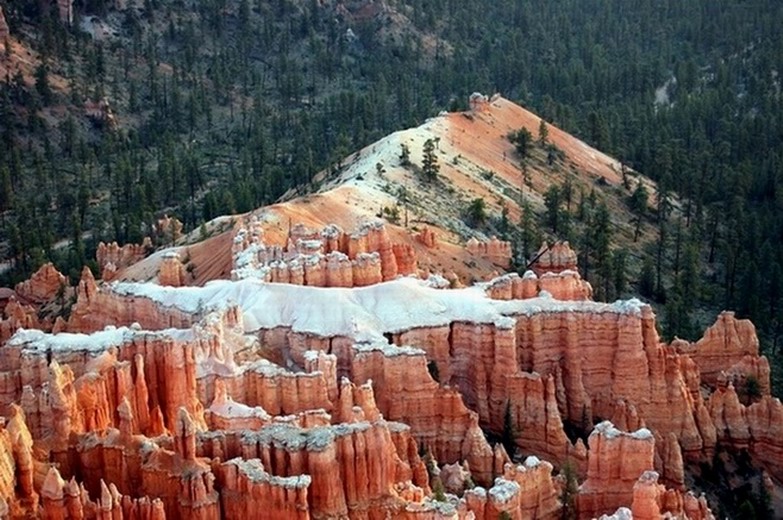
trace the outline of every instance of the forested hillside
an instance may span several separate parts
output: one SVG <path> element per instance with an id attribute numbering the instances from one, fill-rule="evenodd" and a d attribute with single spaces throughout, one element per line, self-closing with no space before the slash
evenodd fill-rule
<path id="1" fill-rule="evenodd" d="M 25 276 L 48 257 L 73 276 L 91 258 L 98 240 L 140 241 L 160 214 L 176 214 L 190 231 L 219 214 L 247 211 L 275 200 L 291 187 L 308 184 L 322 168 L 339 169 L 344 156 L 392 131 L 415 125 L 442 110 L 464 109 L 471 91 L 500 92 L 659 182 L 650 206 L 628 199 L 641 218 L 657 224 L 658 236 L 636 246 L 631 269 L 643 295 L 662 305 L 666 335 L 692 336 L 704 310 L 731 308 L 755 320 L 766 348 L 776 352 L 783 330 L 783 112 L 780 77 L 783 66 L 783 4 L 773 0 L 668 2 L 605 0 L 576 0 L 468 2 L 457 0 L 322 1 L 310 0 L 129 0 L 121 11 L 112 1 L 75 1 L 73 25 L 61 21 L 54 2 L 0 0 L 10 31 L 0 63 L 8 73 L 0 85 L 0 200 L 7 284 Z M 574 226 L 567 237 L 577 245 L 590 239 Z M 568 220 L 577 206 L 564 205 L 556 209 Z M 34 61 L 20 59 L 24 48 L 34 50 Z M 553 204 L 566 199 L 553 192 Z M 541 233 L 549 231 L 542 214 Z"/>

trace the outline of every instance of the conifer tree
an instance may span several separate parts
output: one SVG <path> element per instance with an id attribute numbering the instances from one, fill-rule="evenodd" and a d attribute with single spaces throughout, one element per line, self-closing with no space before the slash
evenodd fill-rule
<path id="1" fill-rule="evenodd" d="M 436 179 L 440 168 L 435 150 L 435 145 L 433 139 L 428 139 L 424 142 L 423 150 L 422 173 L 425 179 L 429 181 Z"/>

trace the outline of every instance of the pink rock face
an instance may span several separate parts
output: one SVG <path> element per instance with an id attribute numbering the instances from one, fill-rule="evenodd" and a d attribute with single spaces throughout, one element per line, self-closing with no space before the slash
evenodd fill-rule
<path id="1" fill-rule="evenodd" d="M 540 277 L 529 271 L 521 278 L 515 273 L 509 274 L 498 277 L 490 281 L 487 287 L 487 294 L 490 298 L 500 300 L 527 299 L 546 294 L 557 300 L 565 301 L 574 300 L 590 300 L 592 296 L 592 288 L 588 282 L 583 281 L 577 271 L 564 271 L 558 274 L 546 273 Z"/>
<path id="2" fill-rule="evenodd" d="M 645 471 L 633 487 L 633 498 L 631 510 L 634 520 L 658 520 L 664 516 L 676 518 L 687 518 L 693 520 L 714 520 L 714 516 L 708 506 L 704 496 L 698 497 L 689 492 L 684 494 L 680 491 L 668 489 L 663 485 L 658 483 L 659 475 L 653 471 Z"/>
<path id="3" fill-rule="evenodd" d="M 503 276 L 483 286 L 451 291 L 431 287 L 432 280 L 400 279 L 378 284 L 410 267 L 411 251 L 393 246 L 382 225 L 369 224 L 350 236 L 333 226 L 318 232 L 294 225 L 286 247 L 264 244 L 261 226 L 252 222 L 234 237 L 234 257 L 270 280 L 313 287 L 226 281 L 204 287 L 173 288 L 150 284 L 97 285 L 89 269 L 83 272 L 69 321 L 55 324 L 71 334 L 20 331 L 0 347 L 0 408 L 10 409 L 8 425 L 0 433 L 0 502 L 16 512 L 46 511 L 49 518 L 226 518 L 248 517 L 261 508 L 271 518 L 495 518 L 506 512 L 513 518 L 557 518 L 561 512 L 558 497 L 566 479 L 552 476 L 553 468 L 569 460 L 583 484 L 577 502 L 582 519 L 614 512 L 620 506 L 631 507 L 642 518 L 669 513 L 709 519 L 706 503 L 684 491 L 685 463 L 709 459 L 717 446 L 745 449 L 776 478 L 783 476 L 783 406 L 768 395 L 768 363 L 756 353 L 753 330 L 725 315 L 705 336 L 703 352 L 687 343 L 661 344 L 651 308 L 634 300 L 608 305 L 590 301 L 590 288 L 575 271 Z M 482 486 L 441 503 L 434 499 L 425 459 L 443 467 L 440 474 L 449 491 L 461 492 L 470 481 Z M 37 309 L 10 302 L 1 333 L 34 323 Z M 611 417 L 617 427 L 601 423 L 590 437 L 589 446 L 568 441 L 564 424 L 589 432 L 596 417 Z M 523 465 L 512 464 L 502 445 L 490 446 L 486 435 L 513 435 L 514 456 L 533 454 Z M 758 380 L 762 395 L 743 401 L 735 390 L 752 376 Z M 713 383 L 702 385 L 702 364 L 718 373 Z M 563 251 L 547 261 L 565 264 Z"/>
<path id="4" fill-rule="evenodd" d="M 59 291 L 63 290 L 67 283 L 66 277 L 58 271 L 51 262 L 42 266 L 29 280 L 22 282 L 16 286 L 16 292 L 24 299 L 37 303 L 44 303 L 52 301 L 57 297 Z"/>
<path id="5" fill-rule="evenodd" d="M 44 329 L 44 324 L 39 321 L 36 309 L 28 305 L 22 305 L 13 298 L 6 306 L 4 310 L 5 319 L 0 320 L 0 341 L 7 341 L 19 328 L 30 329 Z"/>
<path id="6" fill-rule="evenodd" d="M 418 267 L 416 253 L 412 246 L 408 244 L 393 244 L 392 248 L 397 267 L 397 274 L 405 276 L 417 273 Z"/>
<path id="7" fill-rule="evenodd" d="M 331 225 L 318 232 L 298 223 L 290 229 L 286 247 L 265 244 L 263 228 L 257 220 L 250 219 L 236 228 L 232 247 L 233 263 L 232 278 L 236 280 L 247 278 L 256 278 L 271 282 L 318 287 L 362 287 L 393 279 L 400 274 L 404 275 L 416 273 L 417 268 L 416 254 L 412 247 L 404 244 L 392 244 L 385 227 L 381 221 L 364 223 L 352 234 L 346 234 L 337 226 Z"/>
<path id="8" fill-rule="evenodd" d="M 290 519 L 309 520 L 308 491 L 311 481 L 310 476 L 275 477 L 267 472 L 258 459 L 252 459 L 247 461 L 237 458 L 223 463 L 218 474 L 221 490 L 221 499 L 224 518 L 252 518 L 263 510 L 265 518 L 272 520 L 285 520 Z"/>
<path id="9" fill-rule="evenodd" d="M 488 241 L 482 242 L 473 238 L 468 241 L 465 248 L 473 255 L 488 259 L 493 263 L 504 269 L 508 269 L 511 261 L 511 246 L 509 242 L 499 240 L 494 236 Z"/>
<path id="10" fill-rule="evenodd" d="M 85 268 L 82 272 L 82 276 L 77 289 L 77 302 L 72 308 L 67 329 L 71 332 L 91 332 L 101 330 L 108 324 L 119 326 L 129 326 L 137 322 L 144 330 L 159 330 L 172 327 L 177 328 L 189 328 L 197 319 L 187 313 L 174 308 L 164 309 L 148 298 L 141 298 L 129 299 L 110 291 L 99 290 L 95 280 L 89 269 Z"/>
<path id="11" fill-rule="evenodd" d="M 574 250 L 569 246 L 568 242 L 557 242 L 551 245 L 544 243 L 534 257 L 535 261 L 531 264 L 531 268 L 539 277 L 545 273 L 552 273 L 556 274 L 565 271 L 576 271 L 577 267 L 577 256 Z"/>
<path id="12" fill-rule="evenodd" d="M 428 248 L 435 248 L 437 238 L 436 235 L 429 227 L 425 226 L 419 233 L 417 236 L 417 240 Z"/>
<path id="13" fill-rule="evenodd" d="M 100 242 L 96 252 L 96 259 L 101 272 L 101 278 L 106 281 L 110 281 L 113 275 L 116 271 L 130 266 L 143 259 L 152 249 L 152 243 L 149 237 L 146 237 L 141 244 L 127 244 L 121 247 L 115 242 L 107 244 Z"/>
<path id="14" fill-rule="evenodd" d="M 646 472 L 653 470 L 655 440 L 650 430 L 642 429 L 630 434 L 617 430 L 610 422 L 606 421 L 596 426 L 589 438 L 588 465 L 587 479 L 581 486 L 578 499 L 579 518 L 592 518 L 615 511 L 618 507 L 632 503 L 634 496 L 634 487 L 640 477 Z"/>
<path id="15" fill-rule="evenodd" d="M 466 491 L 464 498 L 466 511 L 474 514 L 477 520 L 494 520 L 504 513 L 515 519 L 552 519 L 559 518 L 561 513 L 561 505 L 558 498 L 560 491 L 552 476 L 552 465 L 529 456 L 522 465 L 506 464 L 501 476 L 496 479 L 493 486 L 486 490 L 479 488 Z"/>
<path id="16" fill-rule="evenodd" d="M 158 277 L 158 283 L 164 286 L 179 287 L 187 284 L 187 274 L 185 268 L 180 259 L 178 253 L 167 253 L 161 262 Z"/>
<path id="17" fill-rule="evenodd" d="M 738 375 L 755 377 L 763 394 L 769 394 L 769 366 L 765 359 L 759 358 L 759 344 L 754 325 L 748 320 L 737 320 L 732 312 L 722 312 L 714 324 L 706 330 L 704 336 L 694 344 L 679 340 L 673 343 L 678 352 L 689 355 L 696 363 L 699 369 L 702 382 L 714 387 L 718 384 L 722 372 L 733 372 L 736 379 Z"/>

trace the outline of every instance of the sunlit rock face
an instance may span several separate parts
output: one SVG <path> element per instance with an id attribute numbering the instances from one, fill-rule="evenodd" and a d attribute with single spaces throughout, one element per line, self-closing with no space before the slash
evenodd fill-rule
<path id="1" fill-rule="evenodd" d="M 571 490 L 571 503 L 564 505 L 580 517 L 712 518 L 705 500 L 687 491 L 686 464 L 710 461 L 717 448 L 744 450 L 775 479 L 783 478 L 783 408 L 769 393 L 769 368 L 751 323 L 724 312 L 700 341 L 661 343 L 651 307 L 635 299 L 604 304 L 592 300 L 592 288 L 578 273 L 575 253 L 565 242 L 544 247 L 524 275 L 506 274 L 463 288 L 456 279 L 418 270 L 419 256 L 450 247 L 425 226 L 410 243 L 395 242 L 386 224 L 368 220 L 349 233 L 334 225 L 316 229 L 293 223 L 274 240 L 253 216 L 240 220 L 231 232 L 232 278 L 194 287 L 185 261 L 173 248 L 161 253 L 154 283 L 98 282 L 88 268 L 74 288 L 50 264 L 12 291 L 0 323 L 0 402 L 7 418 L 0 436 L 0 503 L 12 516 L 43 515 L 49 518 L 246 518 L 261 509 L 271 518 L 441 519 L 556 518 L 563 514 L 563 489 Z M 112 245 L 98 249 L 105 277 L 114 267 L 136 262 L 145 247 Z M 500 267 L 512 257 L 506 243 L 493 239 L 468 242 L 467 251 Z M 63 292 L 76 296 L 68 316 L 39 319 L 39 311 Z M 476 98 L 475 110 L 488 110 L 489 101 Z"/>

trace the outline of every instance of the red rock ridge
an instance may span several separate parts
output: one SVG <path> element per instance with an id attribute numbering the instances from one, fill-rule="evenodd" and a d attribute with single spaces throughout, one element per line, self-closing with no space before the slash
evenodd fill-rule
<path id="1" fill-rule="evenodd" d="M 487 286 L 487 293 L 490 298 L 500 300 L 526 299 L 538 296 L 543 292 L 548 293 L 554 299 L 563 301 L 578 300 L 590 300 L 592 296 L 592 288 L 588 282 L 582 279 L 577 271 L 563 271 L 559 273 L 545 273 L 540 276 L 529 270 L 522 278 L 515 273 L 505 275 L 492 279 Z"/>
<path id="2" fill-rule="evenodd" d="M 30 279 L 18 284 L 15 289 L 18 294 L 23 298 L 29 301 L 37 303 L 45 303 L 54 300 L 58 293 L 66 287 L 67 283 L 65 276 L 58 271 L 52 263 L 46 263 L 34 273 Z"/>
<path id="3" fill-rule="evenodd" d="M 737 320 L 733 312 L 726 311 L 721 313 L 714 324 L 706 330 L 702 338 L 693 344 L 682 340 L 675 340 L 672 344 L 679 353 L 688 355 L 695 361 L 700 373 L 702 382 L 715 388 L 721 379 L 728 377 L 736 383 L 743 383 L 747 376 L 755 377 L 762 395 L 770 395 L 770 372 L 769 365 L 765 357 L 759 355 L 759 344 L 754 325 L 748 320 Z"/>

